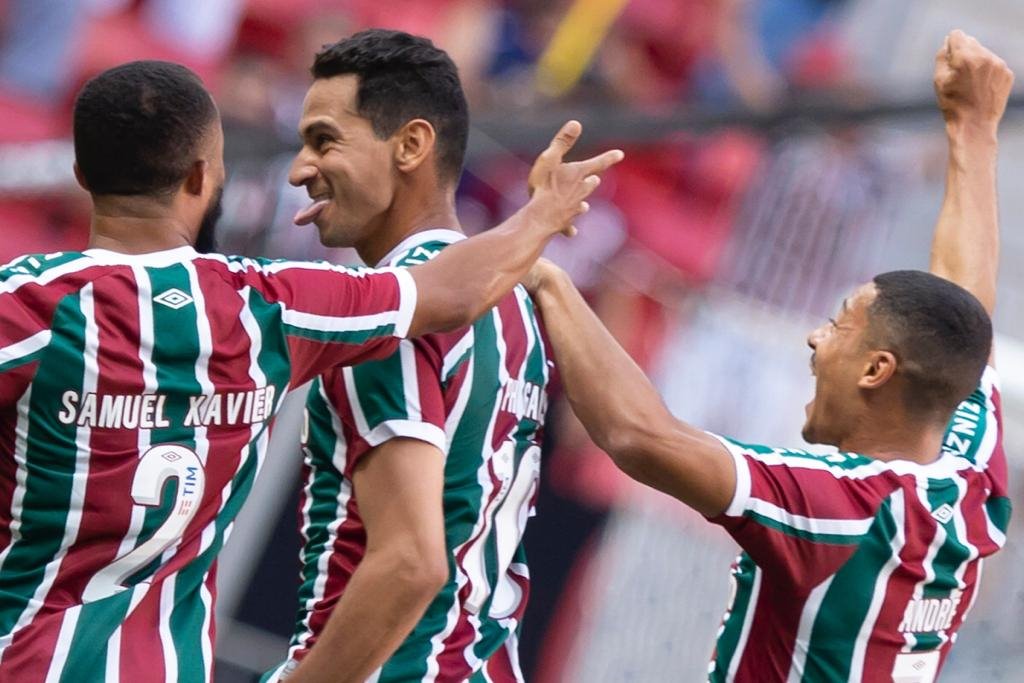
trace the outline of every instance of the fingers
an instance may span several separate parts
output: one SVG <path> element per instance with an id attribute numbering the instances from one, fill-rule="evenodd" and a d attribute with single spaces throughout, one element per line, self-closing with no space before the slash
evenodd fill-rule
<path id="1" fill-rule="evenodd" d="M 552 161 L 561 162 L 565 155 L 575 144 L 582 132 L 582 126 L 577 120 L 570 120 L 562 126 L 549 145 L 541 155 L 544 158 Z"/>
<path id="2" fill-rule="evenodd" d="M 582 161 L 573 163 L 580 171 L 588 175 L 600 173 L 623 160 L 625 156 L 621 150 L 616 149 L 607 151 L 601 154 Z"/>

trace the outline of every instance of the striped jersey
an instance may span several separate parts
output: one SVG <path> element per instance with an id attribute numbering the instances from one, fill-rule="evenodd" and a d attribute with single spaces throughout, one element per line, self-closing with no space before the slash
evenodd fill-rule
<path id="1" fill-rule="evenodd" d="M 747 445 L 722 438 L 736 462 L 737 492 L 726 513 L 712 520 L 727 529 L 744 550 L 732 568 L 733 595 L 720 630 L 710 668 L 710 680 L 771 682 L 894 681 L 901 683 L 930 683 L 935 680 L 977 595 L 983 560 L 1003 546 L 1010 513 L 1005 455 L 1002 448 L 1000 402 L 995 370 L 987 367 L 979 388 L 958 406 L 947 429 L 940 458 L 925 466 L 904 460 L 883 462 L 852 453 L 813 455 L 803 451 Z"/>
<path id="2" fill-rule="evenodd" d="M 329 372 L 313 384 L 307 406 L 305 449 L 305 486 L 300 509 L 304 543 L 297 623 L 287 662 L 267 677 L 275 681 L 293 669 L 315 642 L 366 549 L 366 537 L 351 477 L 358 460 L 374 447 L 393 437 L 408 437 L 431 443 L 446 453 L 443 499 L 450 578 L 413 631 L 372 680 L 386 681 L 463 681 L 477 675 L 493 681 L 522 681 L 517 654 L 517 634 L 528 595 L 528 573 L 521 541 L 528 517 L 533 515 L 538 483 L 541 435 L 547 402 L 548 360 L 533 304 L 520 286 L 471 327 L 400 343 L 398 351 L 389 358 Z M 420 264 L 463 235 L 449 230 L 430 230 L 410 236 L 383 261 L 393 266 Z"/>
<path id="3" fill-rule="evenodd" d="M 407 270 L 357 271 L 322 264 L 285 262 L 197 254 L 190 246 L 142 255 L 125 255 L 102 250 L 25 257 L 0 269 L 0 681 L 138 681 L 199 682 L 212 680 L 214 561 L 252 484 L 266 451 L 270 421 L 289 389 L 340 363 L 356 363 L 391 353 L 408 330 L 417 295 Z"/>

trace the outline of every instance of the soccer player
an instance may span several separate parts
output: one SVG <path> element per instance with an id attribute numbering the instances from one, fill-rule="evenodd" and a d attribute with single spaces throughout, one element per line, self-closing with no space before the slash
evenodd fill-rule
<path id="1" fill-rule="evenodd" d="M 998 228 L 995 184 L 996 133 L 1014 78 L 1005 63 L 971 38 L 955 30 L 936 58 L 935 83 L 950 142 L 946 194 L 934 234 L 930 272 L 901 271 L 882 274 L 852 292 L 837 315 L 808 336 L 816 387 L 803 432 L 806 441 L 838 446 L 838 453 L 818 456 L 802 450 L 745 444 L 706 433 L 671 416 L 649 382 L 606 332 L 564 275 L 550 265 L 539 266 L 530 279 L 572 407 L 595 440 L 627 474 L 688 504 L 728 531 L 744 549 L 732 570 L 734 589 L 708 673 L 712 681 L 893 681 L 923 683 L 934 681 L 977 594 L 983 559 L 1003 546 L 1010 510 L 1002 445 L 998 380 L 990 358 L 998 255 Z"/>
<path id="2" fill-rule="evenodd" d="M 405 337 L 467 325 L 510 291 L 552 234 L 566 229 L 597 181 L 593 174 L 621 157 L 619 152 L 558 168 L 524 209 L 493 231 L 452 247 L 432 262 L 413 268 L 356 271 L 324 264 L 271 261 L 198 253 L 193 244 L 211 234 L 224 177 L 221 124 L 215 105 L 196 76 L 182 66 L 160 62 L 136 62 L 111 69 L 84 85 L 73 114 L 77 176 L 94 201 L 91 241 L 87 251 L 23 257 L 0 271 L 0 681 L 209 681 L 212 677 L 214 562 L 265 455 L 270 422 L 288 390 L 337 365 L 389 355 Z"/>
<path id="3" fill-rule="evenodd" d="M 536 496 L 541 436 L 547 402 L 548 360 L 530 299 L 520 286 L 474 325 L 401 343 L 389 358 L 331 370 L 313 383 L 307 405 L 305 439 L 305 486 L 301 506 L 303 546 L 298 618 L 287 661 L 268 676 L 267 680 L 310 681 L 419 680 L 462 681 L 483 670 L 490 680 L 522 680 L 517 653 L 517 633 L 528 595 L 529 577 L 520 541 Z M 304 145 L 292 166 L 291 183 L 305 186 L 312 197 L 333 197 L 315 220 L 325 246 L 354 246 L 366 263 L 402 267 L 427 262 L 461 239 L 454 199 L 467 139 L 468 112 L 456 69 L 449 57 L 428 40 L 400 32 L 372 28 L 327 47 L 317 55 L 299 129 Z M 563 150 L 556 143 L 547 154 L 558 156 Z"/>

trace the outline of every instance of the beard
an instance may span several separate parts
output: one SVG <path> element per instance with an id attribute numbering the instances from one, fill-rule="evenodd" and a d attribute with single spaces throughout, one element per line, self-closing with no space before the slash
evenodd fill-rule
<path id="1" fill-rule="evenodd" d="M 216 251 L 216 225 L 222 214 L 223 185 L 216 192 L 212 198 L 210 204 L 201 221 L 194 247 L 198 253 L 210 253 Z"/>

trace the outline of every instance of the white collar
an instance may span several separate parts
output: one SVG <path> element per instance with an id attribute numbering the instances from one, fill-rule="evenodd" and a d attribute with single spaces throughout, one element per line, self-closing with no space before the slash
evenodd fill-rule
<path id="1" fill-rule="evenodd" d="M 449 244 L 466 239 L 465 235 L 457 231 L 446 228 L 437 228 L 414 233 L 405 238 L 377 263 L 377 267 L 390 265 L 401 255 L 417 246 L 430 242 L 442 242 Z"/>
<path id="2" fill-rule="evenodd" d="M 188 245 L 166 250 L 137 254 L 129 254 L 98 248 L 87 249 L 82 253 L 103 265 L 128 265 L 158 267 L 163 267 L 192 260 L 198 255 L 194 247 Z"/>

